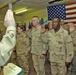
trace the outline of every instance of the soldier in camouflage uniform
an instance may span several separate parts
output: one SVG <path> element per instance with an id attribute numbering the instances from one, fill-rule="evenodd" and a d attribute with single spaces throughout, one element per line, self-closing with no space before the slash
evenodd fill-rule
<path id="1" fill-rule="evenodd" d="M 60 21 L 61 21 L 59 17 L 55 17 L 52 21 L 53 27 L 53 31 L 52 29 L 50 33 L 48 33 L 49 37 L 49 42 L 50 40 L 49 45 L 50 43 L 49 47 L 50 59 L 51 67 L 51 71 L 52 75 L 65 75 L 66 73 L 66 65 L 71 62 L 71 61 L 73 57 L 73 46 L 71 37 L 69 36 L 67 31 L 60 26 Z M 53 35 L 51 35 L 52 32 Z"/>
<path id="2" fill-rule="evenodd" d="M 7 62 L 8 64 L 8 60 L 9 60 L 12 53 L 12 50 L 16 43 L 16 37 L 15 39 L 16 35 L 16 31 L 15 22 L 13 15 L 13 12 L 10 10 L 8 10 L 5 17 L 4 24 L 6 28 L 6 32 L 2 39 L 0 43 L 0 75 L 4 75 L 3 72 L 5 69 L 6 68 L 2 68 L 6 65 Z M 12 17 L 9 17 L 10 16 Z"/>
<path id="3" fill-rule="evenodd" d="M 70 68 L 69 66 L 69 71 L 68 75 L 76 75 L 76 28 L 74 24 L 72 23 L 68 23 L 68 24 L 70 35 L 72 38 L 73 45 L 74 49 L 74 55 Z"/>
<path id="4" fill-rule="evenodd" d="M 28 75 L 29 71 L 29 61 L 28 63 L 29 59 L 28 61 L 29 56 L 30 46 L 29 38 L 27 37 L 26 32 L 23 32 L 23 27 L 18 27 L 17 30 L 18 34 L 17 32 L 17 38 L 16 49 L 17 57 L 17 61 L 18 65 L 24 69 L 25 70 L 25 74 L 23 75 Z"/>
<path id="5" fill-rule="evenodd" d="M 62 19 L 61 18 L 61 23 L 60 24 L 62 27 L 63 28 L 66 30 L 68 30 L 68 27 L 66 23 L 65 25 L 65 21 Z"/>
<path id="6" fill-rule="evenodd" d="M 43 40 L 46 44 L 48 41 L 49 51 L 49 58 L 51 65 L 51 74 L 54 75 L 65 75 L 67 70 L 66 69 L 66 65 L 68 65 L 71 61 L 73 57 L 73 46 L 71 37 L 69 36 L 67 31 L 60 26 L 60 18 L 56 17 L 57 18 L 54 18 L 52 22 L 53 26 L 53 29 L 48 31 L 46 35 L 46 39 L 45 37 L 46 40 L 43 39 Z"/>
<path id="7" fill-rule="evenodd" d="M 31 38 L 31 50 L 33 62 L 35 70 L 37 75 L 45 75 L 45 67 L 44 69 L 45 57 L 46 52 L 45 47 L 45 43 L 44 45 L 41 39 L 41 25 L 39 23 L 39 18 L 36 16 L 35 15 L 32 19 L 32 25 L 33 25 L 31 33 L 27 32 L 28 37 Z M 26 28 L 28 32 L 28 27 L 26 27 Z"/>

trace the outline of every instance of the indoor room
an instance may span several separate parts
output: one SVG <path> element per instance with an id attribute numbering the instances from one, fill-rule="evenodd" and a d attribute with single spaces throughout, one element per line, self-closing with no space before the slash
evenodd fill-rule
<path id="1" fill-rule="evenodd" d="M 0 75 L 76 75 L 76 0 L 0 0 Z"/>

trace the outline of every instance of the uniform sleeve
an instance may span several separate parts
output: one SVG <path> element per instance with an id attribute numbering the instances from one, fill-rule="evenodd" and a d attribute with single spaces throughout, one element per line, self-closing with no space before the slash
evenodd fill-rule
<path id="1" fill-rule="evenodd" d="M 25 39 L 24 43 L 27 50 L 26 53 L 27 55 L 30 50 L 30 41 L 28 37 L 26 35 L 25 38 L 23 39 Z"/>
<path id="2" fill-rule="evenodd" d="M 65 39 L 65 44 L 66 42 L 65 46 L 66 44 L 66 62 L 71 62 L 71 61 L 73 57 L 73 51 L 74 53 L 73 49 L 74 51 L 73 47 L 72 38 L 71 39 L 70 34 L 69 36 L 67 32 L 67 35 Z"/>
<path id="3" fill-rule="evenodd" d="M 73 44 L 76 45 L 76 32 L 75 30 L 74 36 L 72 40 Z"/>
<path id="4" fill-rule="evenodd" d="M 32 38 L 31 31 L 32 30 L 28 30 L 26 33 L 29 38 L 31 39 Z"/>
<path id="5" fill-rule="evenodd" d="M 2 41 L 0 43 L 0 66 L 2 66 L 6 64 L 6 63 L 9 59 L 11 55 L 12 51 L 12 50 L 14 47 L 16 43 L 16 28 L 13 26 L 8 26 L 5 34 L 3 37 Z"/>
<path id="6" fill-rule="evenodd" d="M 43 44 L 43 47 L 44 51 L 43 49 L 42 54 L 46 54 L 46 53 L 48 49 L 48 36 L 47 38 L 48 34 L 47 31 L 43 33 L 41 33 L 41 40 Z"/>
<path id="7" fill-rule="evenodd" d="M 41 34 L 41 38 L 42 42 L 46 44 L 47 42 L 48 44 L 48 32 L 47 31 L 42 33 Z"/>

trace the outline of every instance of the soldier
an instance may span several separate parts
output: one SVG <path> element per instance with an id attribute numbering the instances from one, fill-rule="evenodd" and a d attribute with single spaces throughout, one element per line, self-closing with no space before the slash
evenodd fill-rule
<path id="1" fill-rule="evenodd" d="M 8 10 L 5 17 L 4 24 L 6 28 L 7 26 L 6 33 L 3 37 L 3 38 L 0 43 L 0 75 L 3 75 L 2 70 L 3 70 L 3 66 L 6 64 L 10 57 L 11 56 L 13 47 L 15 46 L 16 40 L 15 35 L 16 37 L 16 32 L 15 21 L 13 16 L 13 12 L 10 10 Z"/>
<path id="2" fill-rule="evenodd" d="M 61 18 L 61 23 L 60 24 L 62 27 L 63 28 L 68 31 L 68 27 L 66 23 L 65 25 L 65 21 L 62 19 Z"/>
<path id="3" fill-rule="evenodd" d="M 69 36 L 67 31 L 60 26 L 60 23 L 61 21 L 59 17 L 54 17 L 56 18 L 53 18 L 52 22 L 53 26 L 53 30 L 51 30 L 51 32 L 53 35 L 50 34 L 49 37 L 50 37 L 50 41 L 49 44 L 50 42 L 49 50 L 50 56 L 51 70 L 52 75 L 65 75 L 66 73 L 66 65 L 70 63 L 73 57 L 73 46 L 71 37 Z"/>
<path id="4" fill-rule="evenodd" d="M 39 23 L 39 18 L 36 16 L 35 15 L 32 19 L 32 25 L 33 25 L 31 33 L 28 32 L 28 29 L 29 31 L 27 24 L 26 26 L 27 34 L 30 39 L 31 37 L 31 50 L 33 62 L 35 70 L 37 75 L 45 75 L 45 67 L 44 69 L 45 57 L 46 51 L 44 47 L 44 45 L 41 39 L 41 25 Z"/>
<path id="5" fill-rule="evenodd" d="M 29 61 L 28 63 L 29 59 L 28 61 L 29 57 L 30 45 L 29 39 L 26 34 L 27 33 L 23 31 L 23 27 L 17 27 L 17 40 L 16 47 L 17 57 L 17 61 L 18 65 L 24 69 L 25 70 L 25 74 L 23 75 L 28 75 L 29 71 Z"/>
<path id="6" fill-rule="evenodd" d="M 70 35 L 72 38 L 73 45 L 74 49 L 74 56 L 70 67 L 69 68 L 69 75 L 76 75 L 76 28 L 74 24 L 72 23 L 68 23 L 68 24 Z"/>
<path id="7" fill-rule="evenodd" d="M 42 32 L 42 37 L 41 37 L 45 44 L 46 50 L 48 51 L 46 52 L 46 57 L 45 57 L 46 60 L 45 60 L 45 69 L 46 69 L 46 75 L 49 74 L 50 75 L 50 61 L 49 61 L 49 49 L 50 47 L 49 46 L 50 46 L 50 39 L 52 39 L 50 37 L 52 34 L 51 34 L 51 30 L 52 30 L 52 21 L 50 21 L 49 23 L 45 23 L 46 25 L 42 25 L 41 33 Z M 47 29 L 46 29 L 46 25 L 47 25 Z M 50 36 L 49 35 L 50 35 Z M 47 64 L 48 64 L 48 65 Z"/>

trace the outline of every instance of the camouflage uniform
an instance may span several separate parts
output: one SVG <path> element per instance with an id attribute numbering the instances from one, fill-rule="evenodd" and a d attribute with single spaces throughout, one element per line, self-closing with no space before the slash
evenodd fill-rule
<path id="1" fill-rule="evenodd" d="M 27 37 L 26 33 L 22 32 L 19 34 L 17 34 L 17 42 L 16 46 L 17 58 L 18 65 L 24 69 L 27 74 L 29 71 L 29 61 L 28 63 L 29 59 L 28 61 L 29 56 L 30 46 L 29 38 Z"/>
<path id="2" fill-rule="evenodd" d="M 68 26 L 66 25 L 61 26 L 66 30 L 68 31 Z"/>
<path id="3" fill-rule="evenodd" d="M 71 37 L 67 34 L 69 33 L 61 27 L 60 27 L 59 31 L 55 33 L 55 32 L 53 29 L 49 34 L 48 32 L 49 38 L 49 49 L 50 57 L 51 67 L 51 71 L 52 75 L 65 75 L 66 73 L 66 67 L 65 62 L 71 62 L 71 61 L 73 57 L 73 46 Z M 51 35 L 52 32 L 53 35 Z"/>
<path id="4" fill-rule="evenodd" d="M 72 38 L 73 45 L 74 49 L 74 55 L 71 66 L 70 65 L 69 71 L 69 75 L 76 75 L 76 29 L 75 27 L 74 31 L 71 32 L 70 35 Z"/>
<path id="5" fill-rule="evenodd" d="M 11 49 L 15 46 L 16 40 L 15 35 L 16 37 L 16 28 L 12 26 L 8 26 L 6 32 L 6 33 L 3 37 L 3 38 L 0 43 L 0 70 L 0 75 L 4 75 L 3 72 L 3 67 L 1 67 L 2 66 L 4 66 L 6 64 L 10 57 L 12 53 Z M 9 53 L 8 54 L 8 52 L 9 52 Z"/>
<path id="6" fill-rule="evenodd" d="M 17 64 L 16 57 L 16 49 L 14 48 L 11 56 L 9 62 L 12 62 L 13 64 Z"/>
<path id="7" fill-rule="evenodd" d="M 35 70 L 37 75 L 45 75 L 45 67 L 44 69 L 45 58 L 41 59 L 40 56 L 40 54 L 46 54 L 46 50 L 44 49 L 45 47 L 45 43 L 44 45 L 41 39 L 41 26 L 39 24 L 37 28 L 32 28 L 32 30 L 30 34 L 29 31 L 27 35 L 31 38 L 31 50 L 33 62 Z"/>

